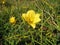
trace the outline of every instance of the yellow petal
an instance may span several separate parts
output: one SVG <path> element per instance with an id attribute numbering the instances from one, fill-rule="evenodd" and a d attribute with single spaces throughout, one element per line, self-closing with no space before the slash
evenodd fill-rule
<path id="1" fill-rule="evenodd" d="M 22 13 L 22 16 L 25 20 L 26 21 L 29 23 L 29 16 L 28 15 L 24 13 L 23 15 Z"/>
<path id="2" fill-rule="evenodd" d="M 22 18 L 26 19 L 25 18 L 26 14 L 24 12 L 22 15 Z"/>
<path id="3" fill-rule="evenodd" d="M 30 18 L 31 17 L 35 15 L 35 11 L 33 10 L 29 10 L 27 13 L 27 16 L 28 14 Z"/>
<path id="4" fill-rule="evenodd" d="M 36 14 L 35 16 L 34 23 L 37 23 L 42 20 L 39 18 L 40 16 L 40 14 Z"/>
<path id="5" fill-rule="evenodd" d="M 30 24 L 33 28 L 37 27 L 35 26 L 37 25 L 33 23 L 31 24 Z"/>

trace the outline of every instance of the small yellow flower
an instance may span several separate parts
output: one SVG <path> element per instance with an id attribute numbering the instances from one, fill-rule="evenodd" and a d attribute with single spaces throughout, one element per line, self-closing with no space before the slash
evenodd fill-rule
<path id="1" fill-rule="evenodd" d="M 6 1 L 4 0 L 2 0 L 2 2 L 4 5 Z"/>
<path id="2" fill-rule="evenodd" d="M 10 17 L 9 22 L 13 24 L 17 23 L 16 22 L 15 17 L 11 16 L 13 17 Z"/>
<path id="3" fill-rule="evenodd" d="M 40 17 L 40 14 L 39 13 L 35 13 L 35 11 L 34 10 L 30 10 L 26 13 L 23 13 L 22 16 L 25 20 L 26 21 L 27 21 L 29 25 L 31 25 L 34 29 L 36 27 L 36 23 L 40 22 L 42 20 L 38 17 Z"/>
<path id="4" fill-rule="evenodd" d="M 3 1 L 2 3 L 4 4 L 6 2 Z"/>

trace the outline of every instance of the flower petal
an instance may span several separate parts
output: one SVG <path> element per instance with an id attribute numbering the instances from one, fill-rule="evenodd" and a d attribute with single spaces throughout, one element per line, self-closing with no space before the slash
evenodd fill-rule
<path id="1" fill-rule="evenodd" d="M 37 25 L 33 23 L 31 24 L 30 24 L 33 28 L 37 27 L 35 26 Z"/>
<path id="2" fill-rule="evenodd" d="M 32 16 L 35 15 L 35 11 L 33 10 L 29 10 L 27 13 L 27 16 L 28 14 L 30 18 Z"/>
<path id="3" fill-rule="evenodd" d="M 26 15 L 24 12 L 22 15 L 22 16 L 25 20 Z"/>
<path id="4" fill-rule="evenodd" d="M 34 23 L 37 23 L 42 20 L 39 18 L 40 16 L 40 14 L 36 14 L 35 16 Z"/>

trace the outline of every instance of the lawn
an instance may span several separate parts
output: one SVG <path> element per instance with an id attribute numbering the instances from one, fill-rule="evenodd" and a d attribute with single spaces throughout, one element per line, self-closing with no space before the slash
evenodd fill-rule
<path id="1" fill-rule="evenodd" d="M 0 45 L 60 45 L 60 0 L 0 0 Z"/>

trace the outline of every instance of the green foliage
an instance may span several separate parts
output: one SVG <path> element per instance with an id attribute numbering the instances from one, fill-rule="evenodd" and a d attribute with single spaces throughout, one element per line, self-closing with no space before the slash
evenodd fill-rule
<path id="1" fill-rule="evenodd" d="M 60 45 L 58 42 L 60 41 L 60 0 L 2 0 L 0 2 L 0 45 Z M 35 29 L 34 29 L 21 18 L 21 15 L 31 9 L 36 11 L 34 12 L 37 12 L 43 14 L 42 16 L 41 14 L 41 22 L 40 22 L 37 24 Z M 16 24 L 10 24 L 9 19 L 11 16 L 17 17 L 16 18 Z M 2 2 L 4 1 L 4 3 Z"/>

